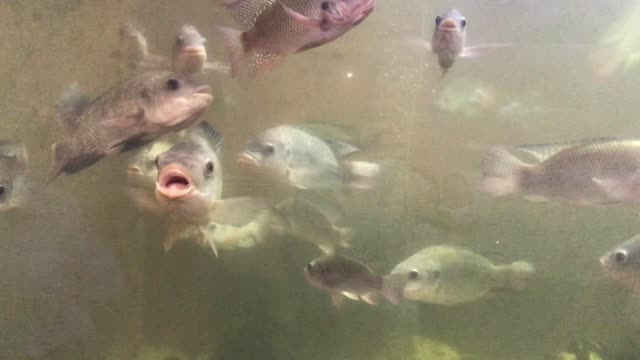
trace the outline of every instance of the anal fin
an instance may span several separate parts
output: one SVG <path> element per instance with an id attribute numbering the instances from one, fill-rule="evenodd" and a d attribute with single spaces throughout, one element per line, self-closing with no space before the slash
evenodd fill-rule
<path id="1" fill-rule="evenodd" d="M 251 76 L 259 76 L 269 72 L 273 70 L 279 66 L 284 58 L 280 54 L 269 52 L 255 52 L 251 57 L 249 65 Z"/>

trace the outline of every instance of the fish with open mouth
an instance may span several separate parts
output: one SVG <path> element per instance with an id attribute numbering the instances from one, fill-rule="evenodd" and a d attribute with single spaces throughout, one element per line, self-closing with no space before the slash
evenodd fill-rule
<path id="1" fill-rule="evenodd" d="M 138 148 L 169 132 L 178 131 L 197 124 L 200 116 L 208 107 L 213 99 L 209 86 L 197 84 L 176 73 L 161 71 L 153 71 L 139 74 L 112 88 L 92 101 L 86 101 L 86 97 L 78 96 L 69 97 L 74 103 L 58 107 L 68 114 L 60 114 L 59 118 L 66 119 L 73 132 L 70 136 L 52 145 L 53 163 L 49 178 L 49 182 L 62 173 L 73 174 L 94 164 L 106 156 Z"/>
<path id="2" fill-rule="evenodd" d="M 253 222 L 266 220 L 267 205 L 260 199 L 244 197 L 221 199 L 223 182 L 220 156 L 223 140 L 222 135 L 205 122 L 197 130 L 185 135 L 184 139 L 172 146 L 169 150 L 158 155 L 155 162 L 158 172 L 155 187 L 155 206 L 158 212 L 165 214 L 170 218 L 169 230 L 163 244 L 165 251 L 169 251 L 185 232 L 189 235 L 189 230 L 196 231 L 192 237 L 201 245 L 211 247 L 217 257 L 216 240 L 225 244 L 225 239 L 215 239 L 216 233 L 210 228 L 212 223 L 225 225 L 240 226 L 249 225 Z M 225 237 L 234 236 L 227 232 L 221 231 Z"/>

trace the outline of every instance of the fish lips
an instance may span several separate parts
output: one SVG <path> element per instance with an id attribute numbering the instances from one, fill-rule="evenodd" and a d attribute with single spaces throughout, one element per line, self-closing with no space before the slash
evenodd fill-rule
<path id="1" fill-rule="evenodd" d="M 237 159 L 237 163 L 242 166 L 251 167 L 255 167 L 259 166 L 258 159 L 252 155 L 246 152 L 243 152 L 238 155 Z"/>
<path id="2" fill-rule="evenodd" d="M 438 26 L 439 30 L 444 31 L 459 31 L 459 25 L 457 21 L 455 19 L 451 18 L 447 18 L 443 20 L 442 20 Z"/>
<path id="3" fill-rule="evenodd" d="M 195 189 L 192 178 L 186 168 L 177 164 L 170 164 L 161 169 L 158 175 L 158 179 L 156 182 L 156 195 L 172 200 L 185 198 L 193 193 Z"/>

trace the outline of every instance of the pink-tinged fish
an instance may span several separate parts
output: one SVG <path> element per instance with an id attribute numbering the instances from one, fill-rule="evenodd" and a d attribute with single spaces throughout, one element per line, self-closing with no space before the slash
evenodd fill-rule
<path id="1" fill-rule="evenodd" d="M 334 40 L 364 20 L 374 9 L 377 0 L 228 0 L 227 5 L 233 17 L 245 25 L 248 30 L 244 32 L 230 28 L 220 27 L 224 35 L 224 42 L 232 64 L 232 77 L 245 73 L 258 74 L 270 70 L 279 63 L 284 56 L 313 48 Z"/>

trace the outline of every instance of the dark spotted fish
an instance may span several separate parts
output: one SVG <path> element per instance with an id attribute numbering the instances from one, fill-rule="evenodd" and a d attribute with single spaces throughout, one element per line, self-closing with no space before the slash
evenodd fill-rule
<path id="1" fill-rule="evenodd" d="M 57 177 L 62 172 L 72 174 L 92 165 L 107 155 L 126 151 L 143 145 L 168 132 L 183 129 L 197 122 L 199 116 L 209 105 L 213 99 L 209 86 L 200 86 L 175 73 L 162 71 L 142 73 L 114 87 L 93 101 L 84 103 L 81 109 L 73 106 L 64 106 L 59 108 L 73 109 L 80 116 L 59 116 L 71 120 L 76 129 L 70 137 L 53 145 L 52 150 L 54 158 L 50 179 Z"/>
<path id="2" fill-rule="evenodd" d="M 315 287 L 325 289 L 334 294 L 333 303 L 337 305 L 343 296 L 355 300 L 362 300 L 370 304 L 378 304 L 381 298 L 381 293 L 383 282 L 382 277 L 375 274 L 370 267 L 357 260 L 338 254 L 328 254 L 320 257 L 308 263 L 304 270 L 305 276 L 309 283 Z"/>

